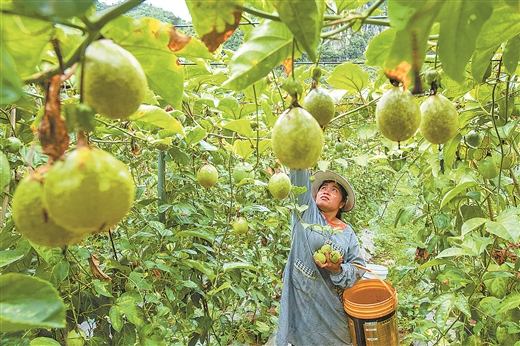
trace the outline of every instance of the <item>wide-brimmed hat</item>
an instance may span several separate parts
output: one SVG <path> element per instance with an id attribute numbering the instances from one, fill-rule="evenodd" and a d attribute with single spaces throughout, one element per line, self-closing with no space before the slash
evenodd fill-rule
<path id="1" fill-rule="evenodd" d="M 315 178 L 313 182 L 311 191 L 313 199 L 316 199 L 317 192 L 320 187 L 324 181 L 333 181 L 337 183 L 343 187 L 347 193 L 347 200 L 342 210 L 345 211 L 349 211 L 353 209 L 355 204 L 355 195 L 354 191 L 352 187 L 346 179 L 334 172 L 330 171 L 318 171 L 313 175 Z"/>

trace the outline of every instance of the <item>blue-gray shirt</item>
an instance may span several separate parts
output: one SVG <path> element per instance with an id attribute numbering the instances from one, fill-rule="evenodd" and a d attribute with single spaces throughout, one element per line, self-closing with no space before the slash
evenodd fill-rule
<path id="1" fill-rule="evenodd" d="M 298 205 L 308 205 L 307 209 L 301 213 L 296 210 L 293 211 L 291 224 L 292 234 L 291 248 L 283 276 L 283 285 L 276 344 L 281 346 L 285 346 L 289 343 L 296 346 L 343 345 L 351 345 L 351 340 L 347 318 L 341 300 L 341 294 L 344 289 L 351 286 L 360 279 L 364 272 L 355 267 L 351 263 L 365 266 L 365 262 L 361 254 L 358 240 L 350 226 L 342 230 L 331 231 L 326 220 L 319 210 L 311 194 L 311 185 L 308 170 L 292 170 L 291 175 L 292 185 L 307 186 L 307 192 L 298 196 Z M 339 251 L 343 260 L 341 267 L 341 272 L 335 275 L 324 269 L 320 269 L 314 262 L 313 253 L 322 246 L 325 242 L 330 243 L 334 250 Z M 325 227 L 313 227 L 308 225 L 320 225 Z M 302 223 L 307 225 L 307 229 Z"/>

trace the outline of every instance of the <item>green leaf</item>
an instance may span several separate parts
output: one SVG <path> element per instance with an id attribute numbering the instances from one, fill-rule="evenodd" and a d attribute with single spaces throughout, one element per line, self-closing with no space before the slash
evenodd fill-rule
<path id="1" fill-rule="evenodd" d="M 212 269 L 209 265 L 208 263 L 200 261 L 185 259 L 182 263 L 189 266 L 190 267 L 196 269 L 201 272 L 205 275 L 211 280 L 215 279 L 215 275 Z"/>
<path id="2" fill-rule="evenodd" d="M 2 193 L 5 188 L 10 182 L 11 178 L 11 174 L 10 165 L 7 156 L 2 152 L 0 152 L 0 190 Z"/>
<path id="3" fill-rule="evenodd" d="M 117 299 L 116 304 L 120 310 L 121 314 L 125 315 L 128 321 L 136 326 L 141 326 L 144 322 L 144 314 L 142 309 L 137 305 L 142 305 L 142 300 L 140 295 L 136 292 L 125 292 Z"/>
<path id="4" fill-rule="evenodd" d="M 194 237 L 203 239 L 211 243 L 213 243 L 215 239 L 215 235 L 203 229 L 195 229 L 193 230 L 188 230 L 177 232 L 175 235 L 180 238 L 185 237 Z"/>
<path id="5" fill-rule="evenodd" d="M 24 257 L 24 253 L 18 250 L 2 250 L 4 251 L 0 251 L 0 267 L 2 267 L 11 264 Z"/>
<path id="6" fill-rule="evenodd" d="M 145 123 L 160 127 L 168 131 L 170 131 L 176 134 L 180 134 L 184 136 L 184 129 L 180 122 L 161 108 L 156 106 L 146 105 L 141 105 L 137 111 L 130 115 L 128 119 L 133 121 Z"/>
<path id="7" fill-rule="evenodd" d="M 112 306 L 109 311 L 109 317 L 111 326 L 118 332 L 120 332 L 123 327 L 124 324 L 121 311 L 120 310 L 117 306 Z"/>
<path id="8" fill-rule="evenodd" d="M 182 67 L 178 62 L 178 58 L 169 48 L 171 25 L 163 23 L 155 19 L 150 18 L 134 19 L 129 17 L 121 16 L 105 26 L 103 33 L 104 36 L 113 40 L 137 58 L 147 76 L 149 87 L 158 94 L 175 109 L 181 109 L 184 86 L 184 72 Z"/>
<path id="9" fill-rule="evenodd" d="M 488 221 L 488 219 L 476 217 L 468 220 L 463 224 L 461 230 L 462 236 L 464 236 L 475 229 L 478 228 L 484 224 Z"/>
<path id="10" fill-rule="evenodd" d="M 236 140 L 233 144 L 232 151 L 236 154 L 243 158 L 244 160 L 248 158 L 255 150 L 255 148 L 250 140 Z"/>
<path id="11" fill-rule="evenodd" d="M 497 4 L 490 18 L 485 23 L 481 30 L 480 34 L 476 43 L 476 49 L 483 51 L 496 47 L 519 34 L 520 30 L 520 13 L 512 11 L 510 7 L 504 4 Z"/>
<path id="12" fill-rule="evenodd" d="M 498 47 L 493 47 L 491 48 L 482 50 L 476 49 L 472 56 L 471 67 L 471 73 L 473 78 L 477 81 L 484 81 L 490 72 L 491 66 L 491 61 Z"/>
<path id="13" fill-rule="evenodd" d="M 475 49 L 477 38 L 485 22 L 490 18 L 493 8 L 488 2 L 470 2 L 462 0 L 453 0 L 451 1 L 446 1 L 439 16 L 440 22 L 440 28 L 438 48 L 438 55 L 442 62 L 444 72 L 452 79 L 460 83 L 464 82 L 464 71 L 467 64 Z"/>
<path id="14" fill-rule="evenodd" d="M 345 89 L 349 91 L 354 93 L 358 93 L 362 90 L 368 85 L 369 75 L 361 66 L 351 63 L 347 62 L 337 66 L 333 71 L 327 81 L 331 85 L 339 89 Z"/>
<path id="15" fill-rule="evenodd" d="M 427 262 L 423 264 L 418 268 L 421 270 L 423 270 L 430 267 L 440 265 L 454 265 L 452 260 L 442 258 L 440 259 L 434 259 Z"/>
<path id="16" fill-rule="evenodd" d="M 102 296 L 109 297 L 109 298 L 113 297 L 112 292 L 111 294 L 112 289 L 111 284 L 110 282 L 100 281 L 99 279 L 95 279 L 94 281 L 93 279 L 94 287 L 95 291 Z"/>
<path id="17" fill-rule="evenodd" d="M 474 256 L 475 254 L 474 252 L 469 249 L 463 248 L 447 248 L 437 255 L 436 258 L 452 257 L 457 256 Z"/>
<path id="18" fill-rule="evenodd" d="M 186 133 L 186 139 L 185 137 L 186 142 L 190 145 L 197 143 L 201 140 L 206 137 L 207 133 L 202 127 L 198 126 L 193 128 L 189 129 L 189 132 Z M 185 129 L 188 130 L 188 128 Z"/>
<path id="19" fill-rule="evenodd" d="M 16 273 L 0 274 L 0 332 L 11 332 L 34 328 L 65 328 L 65 307 L 61 299 L 57 290 L 48 282 L 38 278 Z"/>
<path id="20" fill-rule="evenodd" d="M 469 318 L 471 317 L 471 310 L 468 302 L 465 296 L 461 295 L 460 295 L 454 300 L 454 304 L 459 310 L 460 311 Z"/>
<path id="21" fill-rule="evenodd" d="M 224 263 L 223 267 L 223 271 L 226 272 L 230 270 L 237 269 L 244 269 L 253 271 L 258 272 L 259 270 L 258 268 L 249 263 L 239 262 L 233 262 L 229 263 Z"/>
<path id="22" fill-rule="evenodd" d="M 19 11 L 25 14 L 35 14 L 52 20 L 67 19 L 85 13 L 95 2 L 95 0 L 84 0 L 80 1 L 74 0 L 62 0 L 58 1 L 44 0 L 29 1 L 21 0 L 13 0 L 14 7 L 15 11 Z"/>
<path id="23" fill-rule="evenodd" d="M 384 65 L 385 70 L 392 69 L 396 67 L 404 61 L 412 65 L 422 66 L 426 53 L 427 43 L 432 26 L 436 18 L 444 3 L 440 1 L 428 1 L 423 0 L 419 1 L 409 1 L 405 4 L 416 7 L 405 9 L 407 15 L 403 17 L 402 23 L 406 22 L 406 25 L 396 33 L 396 37 L 394 41 Z M 396 18 L 392 18 L 389 13 L 391 23 L 394 24 Z M 407 19 L 406 19 L 411 12 L 413 14 Z"/>
<path id="24" fill-rule="evenodd" d="M 287 58 L 291 56 L 293 43 L 293 37 L 286 25 L 281 22 L 266 20 L 252 30 L 244 39 L 244 43 L 234 54 L 230 62 L 230 78 L 225 82 L 223 86 L 237 91 L 241 91 L 264 77 Z"/>
<path id="25" fill-rule="evenodd" d="M 36 338 L 31 340 L 30 345 L 31 346 L 60 346 L 61 344 L 55 340 L 51 338 L 45 337 L 38 337 Z"/>
<path id="26" fill-rule="evenodd" d="M 518 66 L 518 63 L 520 59 L 520 35 L 518 35 L 508 40 L 504 48 L 502 57 L 503 63 L 506 68 L 510 74 L 514 74 Z"/>
<path id="27" fill-rule="evenodd" d="M 222 99 L 221 99 L 218 104 L 218 109 L 223 111 L 224 113 L 232 118 L 236 119 L 239 118 L 239 107 L 238 103 L 236 99 L 232 97 L 226 97 Z"/>
<path id="28" fill-rule="evenodd" d="M 486 222 L 486 227 L 489 232 L 498 236 L 501 238 L 514 243 L 518 242 L 520 235 L 520 223 L 518 217 L 514 215 L 510 215 L 510 216 L 501 220 L 496 221 L 490 221 Z"/>
<path id="29" fill-rule="evenodd" d="M 276 9 L 281 20 L 291 31 L 294 36 L 301 45 L 309 57 L 312 62 L 316 62 L 317 57 L 316 52 L 320 41 L 320 37 L 323 21 L 323 17 L 325 10 L 325 1 L 321 0 L 309 0 L 305 1 L 297 0 L 272 0 L 271 2 Z"/>
<path id="30" fill-rule="evenodd" d="M 386 60 L 390 52 L 391 48 L 396 36 L 397 30 L 394 28 L 390 28 L 383 31 L 377 35 L 369 42 L 365 55 L 367 60 L 365 64 L 368 66 L 378 66 L 383 67 Z"/>
<path id="31" fill-rule="evenodd" d="M 0 43 L 1 66 L 0 67 L 0 105 L 8 104 L 13 103 L 19 99 L 23 93 L 22 86 L 23 88 L 23 84 L 18 74 L 16 68 L 15 63 L 10 55 L 5 48 L 3 43 Z"/>
<path id="32" fill-rule="evenodd" d="M 448 203 L 455 197 L 469 188 L 476 185 L 478 183 L 475 181 L 467 181 L 457 185 L 457 186 L 452 189 L 447 193 L 445 195 L 442 200 L 440 208 L 442 209 Z"/>
<path id="33" fill-rule="evenodd" d="M 496 313 L 501 313 L 520 307 L 520 293 L 511 293 L 504 297 L 504 298 L 498 307 Z"/>
<path id="34" fill-rule="evenodd" d="M 236 132 L 241 135 L 245 136 L 249 138 L 255 137 L 255 135 L 251 127 L 249 119 L 240 119 L 238 120 L 234 120 L 227 123 L 222 127 L 224 128 Z"/>
<path id="35" fill-rule="evenodd" d="M 457 151 L 459 150 L 460 140 L 462 139 L 462 135 L 458 132 L 454 137 L 444 144 L 443 149 L 443 154 L 445 165 L 446 166 L 451 168 L 456 159 L 457 155 Z"/>

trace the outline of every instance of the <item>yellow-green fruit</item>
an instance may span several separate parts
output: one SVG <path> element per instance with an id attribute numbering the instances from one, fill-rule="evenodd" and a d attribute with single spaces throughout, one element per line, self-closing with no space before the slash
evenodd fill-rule
<path id="1" fill-rule="evenodd" d="M 240 163 L 233 169 L 232 176 L 235 182 L 238 183 L 244 179 L 250 178 L 253 179 L 254 175 L 253 166 L 247 163 Z"/>
<path id="2" fill-rule="evenodd" d="M 343 142 L 336 142 L 335 147 L 335 151 L 338 153 L 342 153 L 344 151 L 345 145 Z"/>
<path id="3" fill-rule="evenodd" d="M 399 142 L 404 141 L 413 136 L 419 127 L 421 120 L 421 114 L 419 105 L 415 97 L 407 90 L 403 91 L 398 87 L 393 87 L 384 93 L 378 102 L 376 109 L 376 123 L 382 135 L 390 140 Z"/>
<path id="4" fill-rule="evenodd" d="M 304 109 L 300 107 L 294 107 L 284 112 L 277 120 L 272 131 L 272 146 L 275 155 L 282 164 L 292 169 L 304 169 L 313 166 L 317 162 L 322 150 L 323 142 L 323 133 L 317 121 Z"/>
<path id="5" fill-rule="evenodd" d="M 208 163 L 207 163 L 203 165 L 202 165 L 197 172 L 197 180 L 202 187 L 208 188 L 212 187 L 217 183 L 218 177 L 218 172 L 216 168 L 212 165 Z"/>
<path id="6" fill-rule="evenodd" d="M 136 111 L 141 104 L 147 89 L 147 83 L 146 76 L 138 60 L 129 52 L 110 40 L 102 39 L 92 43 L 86 48 L 84 64 L 82 70 L 82 92 L 84 103 L 88 105 L 101 115 L 114 119 L 127 117 Z"/>
<path id="7" fill-rule="evenodd" d="M 477 148 L 482 142 L 482 139 L 478 132 L 472 130 L 465 135 L 465 141 L 468 145 L 469 146 L 473 148 Z"/>
<path id="8" fill-rule="evenodd" d="M 314 254 L 314 256 L 315 260 L 316 260 L 322 263 L 323 264 L 327 263 L 326 262 L 326 258 L 325 254 L 324 254 L 320 252 L 316 251 Z"/>
<path id="9" fill-rule="evenodd" d="M 339 252 L 335 250 L 331 252 L 330 251 L 329 257 L 331 262 L 333 263 L 337 263 L 339 260 L 341 256 Z"/>
<path id="10" fill-rule="evenodd" d="M 9 152 L 12 153 L 17 153 L 20 149 L 22 145 L 22 144 L 21 140 L 16 137 L 11 137 L 7 138 L 7 143 L 6 147 Z"/>
<path id="11" fill-rule="evenodd" d="M 106 230 L 115 225 L 126 215 L 132 205 L 134 198 L 134 183 L 127 166 L 109 153 L 101 150 L 88 147 L 81 147 L 74 150 L 68 154 L 64 160 L 56 161 L 48 172 L 45 180 L 43 201 L 52 218 L 60 225 L 77 233 L 81 234 Z"/>
<path id="12" fill-rule="evenodd" d="M 318 122 L 320 126 L 324 126 L 328 124 L 333 117 L 335 111 L 334 106 L 334 102 L 332 98 L 327 90 L 320 87 L 317 87 L 309 92 L 302 103 L 302 107 L 310 113 Z"/>
<path id="13" fill-rule="evenodd" d="M 279 172 L 272 175 L 268 183 L 268 188 L 270 192 L 275 198 L 280 200 L 285 198 L 289 196 L 291 189 L 291 183 L 290 178 L 284 172 Z"/>
<path id="14" fill-rule="evenodd" d="M 238 234 L 242 234 L 247 232 L 249 227 L 248 226 L 248 222 L 244 217 L 240 216 L 236 218 L 232 225 L 234 232 Z"/>
<path id="15" fill-rule="evenodd" d="M 329 244 L 325 244 L 320 248 L 319 252 L 324 253 L 324 255 L 327 250 L 329 253 L 330 254 L 333 250 L 331 245 Z"/>
<path id="16" fill-rule="evenodd" d="M 421 114 L 420 132 L 430 143 L 437 144 L 443 144 L 455 136 L 458 130 L 458 114 L 453 104 L 447 98 L 440 94 L 436 94 L 428 97 L 420 106 Z"/>
<path id="17" fill-rule="evenodd" d="M 50 216 L 43 204 L 42 198 L 44 189 L 41 176 L 35 174 L 26 177 L 19 183 L 14 193 L 12 203 L 12 209 L 13 219 L 16 227 L 19 232 L 33 243 L 44 246 L 53 247 L 58 247 L 75 244 L 83 238 L 83 235 L 68 230 L 56 224 Z"/>
<path id="18" fill-rule="evenodd" d="M 504 144 L 502 148 L 503 150 L 503 155 L 498 154 L 494 155 L 493 156 L 495 160 L 495 163 L 499 168 L 502 163 L 502 169 L 509 169 L 513 168 L 516 163 L 516 157 L 517 159 L 516 153 L 513 149 L 513 148 L 508 145 Z"/>
<path id="19" fill-rule="evenodd" d="M 492 156 L 487 156 L 479 162 L 478 165 L 477 169 L 480 174 L 484 177 L 488 179 L 493 179 L 498 176 L 499 172 L 499 167 L 497 166 L 495 161 Z"/>

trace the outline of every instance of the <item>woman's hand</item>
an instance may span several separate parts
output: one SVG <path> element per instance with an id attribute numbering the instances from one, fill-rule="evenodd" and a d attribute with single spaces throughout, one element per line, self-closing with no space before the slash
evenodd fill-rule
<path id="1" fill-rule="evenodd" d="M 318 267 L 322 268 L 327 270 L 333 274 L 337 274 L 341 272 L 341 264 L 343 260 L 341 256 L 338 261 L 335 263 L 331 262 L 328 250 L 327 249 L 324 253 L 326 258 L 326 263 L 324 264 L 318 260 L 313 256 L 314 260 Z"/>

